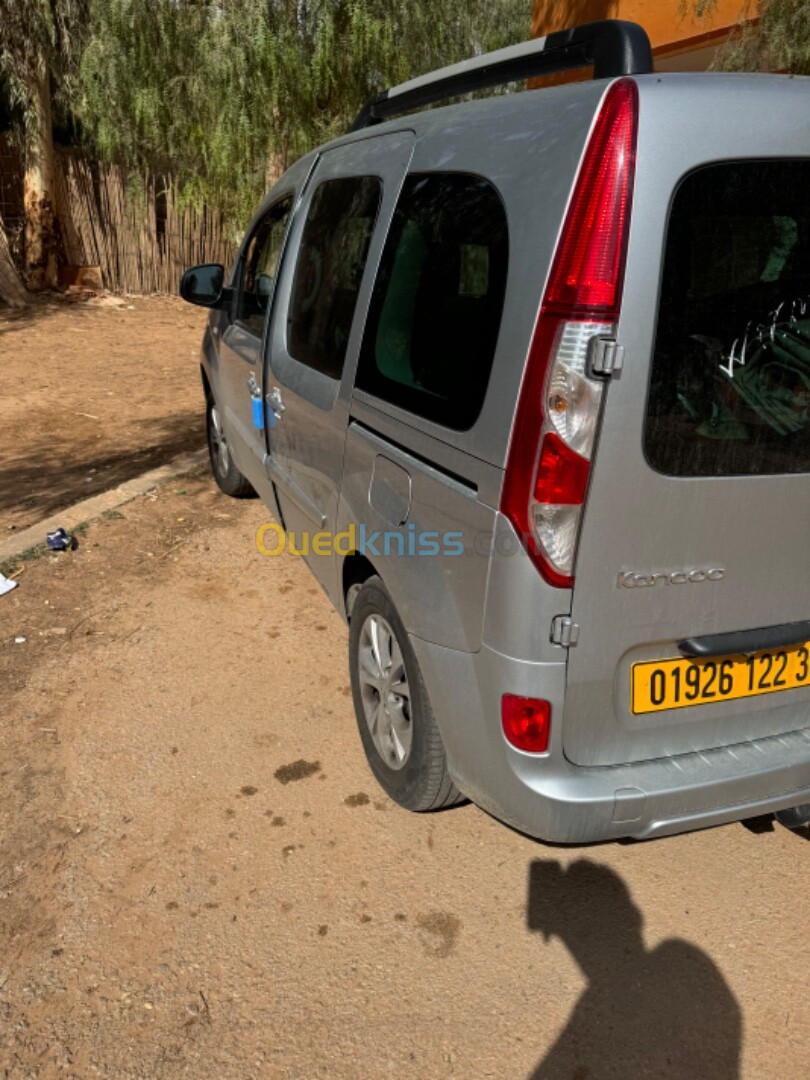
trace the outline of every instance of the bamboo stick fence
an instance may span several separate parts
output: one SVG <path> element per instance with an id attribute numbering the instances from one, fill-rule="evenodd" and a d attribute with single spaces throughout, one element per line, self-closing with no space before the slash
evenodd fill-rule
<path id="1" fill-rule="evenodd" d="M 220 215 L 207 210 L 180 206 L 171 177 L 144 176 L 137 189 L 128 184 L 118 167 L 91 161 L 75 151 L 59 148 L 57 153 L 56 198 L 65 260 L 68 264 L 100 266 L 105 287 L 114 293 L 177 293 L 180 276 L 188 266 L 204 262 L 219 262 L 226 266 L 233 260 L 235 248 L 224 232 Z"/>

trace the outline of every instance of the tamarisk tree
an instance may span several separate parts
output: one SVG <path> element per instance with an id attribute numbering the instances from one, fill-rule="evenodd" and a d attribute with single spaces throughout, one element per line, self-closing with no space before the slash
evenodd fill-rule
<path id="1" fill-rule="evenodd" d="M 810 75 L 810 0 L 750 0 L 736 29 L 727 42 L 720 46 L 712 66 L 717 70 L 736 71 L 774 70 L 803 75 Z M 682 4 L 682 8 L 690 6 L 698 17 L 710 15 L 716 7 L 716 0 L 690 0 L 690 5 Z"/>
<path id="2" fill-rule="evenodd" d="M 24 153 L 25 259 L 29 287 L 36 289 L 56 285 L 57 246 L 54 180 L 53 111 L 64 112 L 76 88 L 74 77 L 80 48 L 80 29 L 86 26 L 86 0 L 14 0 L 4 4 L 0 24 L 0 89 L 5 107 L 11 117 L 14 134 Z"/>
<path id="3" fill-rule="evenodd" d="M 90 37 L 81 62 L 81 121 L 100 154 L 133 170 L 171 174 L 183 200 L 221 210 L 233 225 L 242 223 L 263 190 L 295 156 L 345 130 L 364 101 L 382 87 L 480 52 L 527 38 L 531 7 L 526 0 L 411 0 L 153 0 L 90 0 Z"/>

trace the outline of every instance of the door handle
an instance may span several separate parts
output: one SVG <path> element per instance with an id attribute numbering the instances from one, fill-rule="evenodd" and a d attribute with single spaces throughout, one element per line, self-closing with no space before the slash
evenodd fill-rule
<path id="1" fill-rule="evenodd" d="M 685 639 L 677 643 L 678 648 L 683 656 L 698 658 L 750 653 L 770 649 L 785 648 L 803 643 L 810 639 L 810 621 L 804 621 L 742 631 L 721 633 Z"/>
<path id="2" fill-rule="evenodd" d="M 266 401 L 268 405 L 273 411 L 277 419 L 280 419 L 281 415 L 285 410 L 285 407 L 281 393 L 278 387 L 273 387 L 266 396 Z"/>

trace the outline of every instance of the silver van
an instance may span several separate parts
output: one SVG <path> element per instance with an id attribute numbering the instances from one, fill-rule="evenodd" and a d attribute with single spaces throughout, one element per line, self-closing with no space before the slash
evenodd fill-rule
<path id="1" fill-rule="evenodd" d="M 250 225 L 233 268 L 197 266 L 183 276 L 181 295 L 212 310 L 201 353 L 212 469 L 221 489 L 232 496 L 258 492 L 280 524 L 259 543 L 299 551 L 349 626 L 349 665 L 359 731 L 371 768 L 384 790 L 405 808 L 428 811 L 467 798 L 529 835 L 561 843 L 658 836 L 774 812 L 793 826 L 810 817 L 810 80 L 776 75 L 654 74 L 647 34 L 634 24 L 609 20 L 561 32 L 447 68 L 386 91 L 366 105 L 349 134 L 299 160 L 269 193 Z M 594 79 L 423 109 L 474 90 L 579 66 L 592 66 Z"/>

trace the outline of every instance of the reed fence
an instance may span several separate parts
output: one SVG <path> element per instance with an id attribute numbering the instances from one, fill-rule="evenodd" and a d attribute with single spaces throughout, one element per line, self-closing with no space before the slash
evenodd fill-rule
<path id="1" fill-rule="evenodd" d="M 137 184 L 127 180 L 118 167 L 89 160 L 78 152 L 61 148 L 57 152 L 56 196 L 64 258 L 68 264 L 100 266 L 105 287 L 117 293 L 176 293 L 180 276 L 188 266 L 203 262 L 220 262 L 227 266 L 233 258 L 235 247 L 224 231 L 221 216 L 205 208 L 201 210 L 180 205 L 171 177 L 143 176 Z"/>

